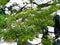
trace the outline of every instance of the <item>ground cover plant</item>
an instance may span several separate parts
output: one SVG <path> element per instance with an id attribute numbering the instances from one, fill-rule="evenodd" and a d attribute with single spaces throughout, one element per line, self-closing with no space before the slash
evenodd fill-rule
<path id="1" fill-rule="evenodd" d="M 4 37 L 5 41 L 8 42 L 13 42 L 17 40 L 18 38 L 18 44 L 21 45 L 26 45 L 27 44 L 27 40 L 30 39 L 31 40 L 39 33 L 43 33 L 42 30 L 46 28 L 48 26 L 54 26 L 54 23 L 53 18 L 50 14 L 58 10 L 60 8 L 55 5 L 57 3 L 55 3 L 52 5 L 51 6 L 48 10 L 40 10 L 42 9 L 38 10 L 39 9 L 35 10 L 31 9 L 21 12 L 20 12 L 15 15 L 8 15 L 0 14 L 0 36 L 1 34 L 0 38 L 3 37 Z M 49 43 L 46 39 L 42 39 L 45 40 L 42 42 L 45 44 L 43 45 L 48 45 L 46 42 L 44 42 L 45 41 L 46 41 L 50 44 L 49 45 L 51 45 L 51 44 L 50 40 Z M 3 3 L 3 5 L 9 0 L 4 0 L 2 3 L 2 0 L 0 2 L 1 2 L 0 5 L 2 5 Z M 40 6 L 40 8 L 41 8 L 41 7 Z"/>

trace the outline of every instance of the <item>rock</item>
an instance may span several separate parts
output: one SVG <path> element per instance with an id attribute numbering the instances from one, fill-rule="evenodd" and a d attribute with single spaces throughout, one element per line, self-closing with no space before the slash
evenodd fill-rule
<path id="1" fill-rule="evenodd" d="M 48 33 L 51 39 L 55 38 L 54 29 L 54 27 L 48 26 L 47 25 L 48 31 Z"/>
<path id="2" fill-rule="evenodd" d="M 9 8 L 8 10 L 10 10 L 8 11 L 5 11 L 5 14 L 11 14 L 8 12 L 11 11 L 13 12 L 15 10 L 18 12 L 23 10 L 24 9 L 32 9 L 30 8 L 35 9 L 37 8 L 37 5 L 35 4 L 31 4 L 29 0 L 11 0 L 4 6 Z M 10 7 L 11 7 L 12 8 L 10 8 Z"/>
<path id="3" fill-rule="evenodd" d="M 24 6 L 26 5 L 22 3 L 24 2 L 21 0 L 11 0 L 4 6 L 9 7 L 9 10 L 8 8 L 9 11 L 6 11 L 5 10 L 5 14 L 10 14 L 12 13 L 8 12 L 12 10 L 12 11 L 15 10 L 18 12 L 23 6 Z M 11 7 L 12 8 L 10 8 L 10 7 Z"/>
<path id="4" fill-rule="evenodd" d="M 6 7 L 5 12 L 5 14 L 10 14 L 15 10 L 18 12 L 23 10 L 24 9 L 31 9 L 31 8 L 35 10 L 37 9 L 37 5 L 36 4 L 40 5 L 43 4 L 49 3 L 53 1 L 51 0 L 43 0 L 45 1 L 41 0 L 37 0 L 39 1 L 35 0 L 33 2 L 37 3 L 35 4 L 32 3 L 31 5 L 30 0 L 11 0 L 4 6 L 8 7 L 8 11 Z M 41 9 L 46 9 L 50 7 L 45 7 Z"/>
<path id="5" fill-rule="evenodd" d="M 40 43 L 41 43 L 41 39 L 37 38 L 33 39 L 32 41 L 28 40 L 28 45 L 36 45 Z"/>
<path id="6" fill-rule="evenodd" d="M 4 43 L 4 41 L 3 36 L 0 41 L 0 43 Z"/>
<path id="7" fill-rule="evenodd" d="M 51 39 L 55 39 L 55 34 L 53 33 L 48 33 L 50 38 Z"/>
<path id="8" fill-rule="evenodd" d="M 12 11 L 5 11 L 5 14 L 9 14 L 10 16 L 11 12 Z"/>
<path id="9" fill-rule="evenodd" d="M 37 9 L 37 5 L 35 4 L 28 4 L 24 7 L 28 9 L 32 9 L 31 8 L 36 10 Z"/>
<path id="10" fill-rule="evenodd" d="M 6 11 L 8 11 L 8 7 L 6 7 L 2 8 Z"/>
<path id="11" fill-rule="evenodd" d="M 56 45 L 60 45 L 60 37 L 56 39 L 54 43 Z"/>
<path id="12" fill-rule="evenodd" d="M 16 4 L 21 7 L 22 7 L 27 3 L 29 3 L 29 0 L 22 0 L 24 1 L 20 0 L 11 0 L 4 6 L 8 7 L 12 6 L 14 4 L 15 5 Z"/>
<path id="13" fill-rule="evenodd" d="M 0 45 L 17 45 L 17 42 L 3 42 L 5 43 L 0 43 Z"/>
<path id="14" fill-rule="evenodd" d="M 60 37 L 55 40 L 55 41 L 60 40 Z"/>
<path id="15" fill-rule="evenodd" d="M 7 42 L 9 43 L 6 42 L 7 45 L 17 45 L 17 42 Z"/>
<path id="16" fill-rule="evenodd" d="M 51 0 L 48 4 L 53 4 L 54 1 Z"/>
<path id="17" fill-rule="evenodd" d="M 10 10 L 9 12 L 8 8 L 6 8 L 4 9 L 5 13 L 6 14 L 10 14 Z"/>
<path id="18" fill-rule="evenodd" d="M 56 15 L 60 16 L 60 10 L 57 10 Z"/>
<path id="19" fill-rule="evenodd" d="M 13 3 L 9 2 L 4 6 L 8 7 L 12 6 Z"/>
<path id="20" fill-rule="evenodd" d="M 11 0 L 7 3 L 11 2 L 10 3 L 14 4 L 15 3 L 19 5 L 21 7 L 23 7 L 23 1 L 21 0 Z"/>
<path id="21" fill-rule="evenodd" d="M 44 45 L 41 43 L 39 44 L 37 45 Z"/>
<path id="22" fill-rule="evenodd" d="M 10 16 L 11 12 L 11 11 L 8 10 L 10 9 L 6 8 L 4 10 L 5 14 L 9 14 Z"/>
<path id="23" fill-rule="evenodd" d="M 28 3 L 29 5 L 30 1 L 31 0 L 23 0 L 24 3 Z"/>
<path id="24" fill-rule="evenodd" d="M 32 4 L 32 9 L 36 10 L 37 9 L 37 5 L 36 4 Z"/>
<path id="25" fill-rule="evenodd" d="M 51 0 L 36 0 L 32 1 L 39 5 L 44 4 L 46 4 L 47 2 L 47 4 L 53 1 Z"/>
<path id="26" fill-rule="evenodd" d="M 12 7 L 12 11 L 13 10 L 19 11 L 20 9 L 20 7 L 16 6 Z"/>
<path id="27" fill-rule="evenodd" d="M 43 34 L 39 34 L 38 37 L 39 38 L 41 39 L 43 36 Z"/>
<path id="28" fill-rule="evenodd" d="M 38 38 L 34 38 L 31 42 L 28 38 L 28 45 L 42 45 L 41 39 L 42 41 L 43 34 L 38 34 Z"/>
<path id="29" fill-rule="evenodd" d="M 48 31 L 49 32 L 54 32 L 54 27 L 48 26 L 47 25 Z"/>

